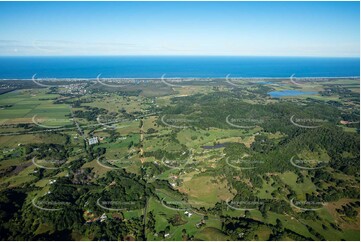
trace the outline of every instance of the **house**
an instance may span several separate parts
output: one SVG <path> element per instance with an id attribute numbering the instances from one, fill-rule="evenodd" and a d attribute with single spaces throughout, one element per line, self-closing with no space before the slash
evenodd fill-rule
<path id="1" fill-rule="evenodd" d="M 199 228 L 201 228 L 204 224 L 205 226 L 205 220 L 202 219 L 199 223 L 196 224 L 196 227 Z"/>
<path id="2" fill-rule="evenodd" d="M 346 125 L 350 123 L 351 122 L 347 121 L 341 120 L 340 123 L 344 125 Z"/>
<path id="3" fill-rule="evenodd" d="M 104 212 L 100 218 L 100 222 L 102 222 L 106 220 L 107 218 L 106 214 Z"/>
<path id="4" fill-rule="evenodd" d="M 238 236 L 239 238 L 243 238 L 243 237 L 245 233 L 239 233 Z"/>
<path id="5" fill-rule="evenodd" d="M 88 141 L 89 145 L 99 144 L 97 143 L 99 143 L 98 138 L 99 137 L 92 137 L 94 138 L 89 138 Z"/>
<path id="6" fill-rule="evenodd" d="M 184 214 L 189 217 L 191 217 L 193 214 L 191 212 L 185 211 Z"/>

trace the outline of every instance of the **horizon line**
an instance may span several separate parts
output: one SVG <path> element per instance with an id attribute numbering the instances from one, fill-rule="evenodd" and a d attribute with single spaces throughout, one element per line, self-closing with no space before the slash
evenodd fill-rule
<path id="1" fill-rule="evenodd" d="M 304 56 L 300 55 L 300 56 L 293 55 L 289 56 L 285 55 L 0 55 L 0 58 L 9 57 L 248 57 L 252 58 L 254 57 L 273 58 L 277 57 L 278 58 L 356 58 L 360 59 L 360 56 Z"/>
<path id="2" fill-rule="evenodd" d="M 100 79 L 107 80 L 112 80 L 116 79 L 123 80 L 130 80 L 143 79 L 156 80 L 169 79 L 167 80 L 178 79 L 226 79 L 227 77 L 227 76 L 223 77 L 103 77 Z M 97 80 L 97 77 L 88 78 L 82 77 L 63 77 L 59 78 L 53 77 L 41 77 L 36 79 L 36 80 L 45 81 L 58 81 L 67 80 L 88 81 Z M 340 77 L 335 76 L 329 77 L 325 76 L 321 77 L 304 77 L 301 76 L 297 77 L 292 77 L 295 79 L 354 79 L 358 78 L 359 80 L 360 76 L 338 76 Z M 291 78 L 289 77 L 239 77 L 233 76 L 235 77 L 229 77 L 227 78 L 230 79 L 236 79 L 241 80 L 243 79 L 250 80 L 248 79 L 261 80 L 265 79 L 270 80 L 282 80 Z M 0 78 L 0 81 L 17 80 L 21 80 L 32 81 L 35 79 L 31 78 Z"/>

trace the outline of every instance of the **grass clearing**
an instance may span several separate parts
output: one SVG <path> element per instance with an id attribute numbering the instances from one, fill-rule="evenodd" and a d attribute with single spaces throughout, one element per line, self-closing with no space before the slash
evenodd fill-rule
<path id="1" fill-rule="evenodd" d="M 217 178 L 217 180 L 210 176 L 194 176 L 190 179 L 184 179 L 183 183 L 178 190 L 183 193 L 186 193 L 189 197 L 189 202 L 196 207 L 210 207 L 214 206 L 216 202 L 224 201 L 234 196 L 229 190 L 227 182 L 220 182 Z M 194 186 L 195 183 L 198 186 Z"/>

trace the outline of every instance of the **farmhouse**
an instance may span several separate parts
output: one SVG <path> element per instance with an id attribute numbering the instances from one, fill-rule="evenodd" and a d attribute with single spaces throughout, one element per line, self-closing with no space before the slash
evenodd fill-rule
<path id="1" fill-rule="evenodd" d="M 98 137 L 92 137 L 94 138 L 89 138 L 88 141 L 89 145 L 91 145 L 98 144 L 99 140 L 98 142 Z"/>

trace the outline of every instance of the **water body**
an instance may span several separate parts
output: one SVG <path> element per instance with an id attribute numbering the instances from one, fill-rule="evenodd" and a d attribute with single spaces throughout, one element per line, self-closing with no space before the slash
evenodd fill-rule
<path id="1" fill-rule="evenodd" d="M 36 73 L 38 78 L 95 78 L 101 73 L 102 77 L 135 78 L 159 78 L 164 74 L 168 77 L 200 77 L 198 78 L 215 77 L 224 78 L 228 73 L 232 77 L 282 77 L 289 78 L 293 73 L 297 77 L 335 77 L 360 76 L 360 58 L 316 58 L 294 57 L 187 57 L 174 56 L 170 57 L 132 56 L 125 56 L 121 57 L 0 57 L 0 79 L 18 78 L 23 79 L 29 79 Z"/>
<path id="2" fill-rule="evenodd" d="M 275 84 L 273 82 L 265 81 L 258 81 L 260 82 L 255 82 L 255 84 L 265 85 L 268 84 Z"/>
<path id="3" fill-rule="evenodd" d="M 273 98 L 277 98 L 293 96 L 306 95 L 310 95 L 317 94 L 317 92 L 308 91 L 290 90 L 283 90 L 281 91 L 276 91 L 268 92 L 269 95 Z"/>

